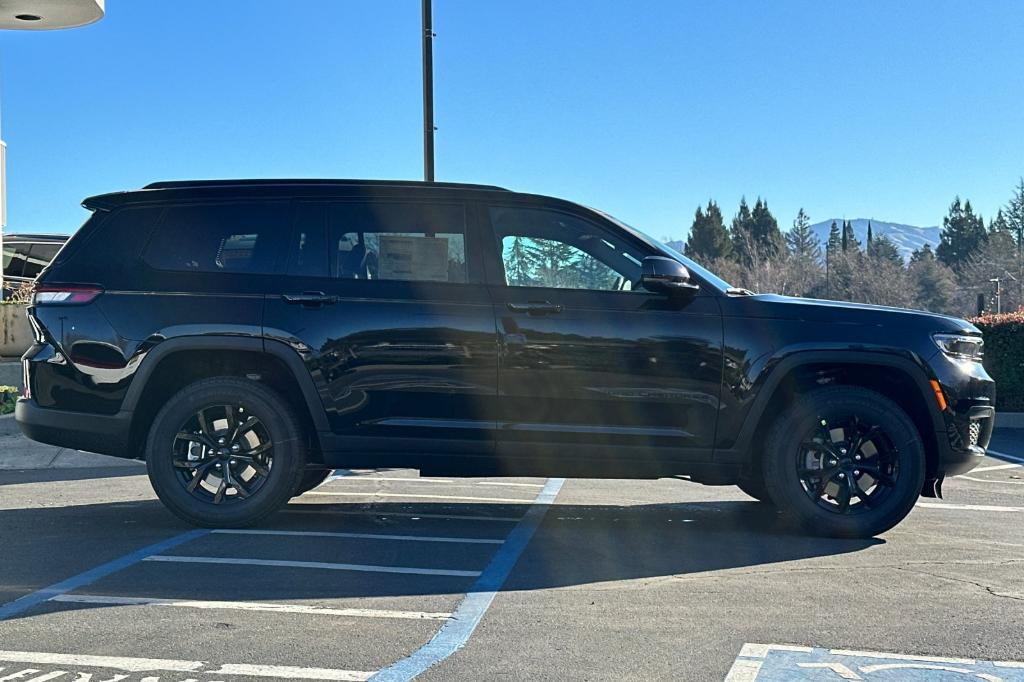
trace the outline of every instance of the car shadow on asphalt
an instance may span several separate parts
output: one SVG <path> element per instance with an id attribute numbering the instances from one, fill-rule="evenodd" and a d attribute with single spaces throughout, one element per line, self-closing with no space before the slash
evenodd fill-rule
<path id="1" fill-rule="evenodd" d="M 685 503 L 622 505 L 585 505 L 559 504 L 552 506 L 503 588 L 507 590 L 538 590 L 631 580 L 652 580 L 778 565 L 816 557 L 839 557 L 885 543 L 880 539 L 836 539 L 803 535 L 770 506 L 752 501 L 706 501 Z M 117 574 L 79 591 L 92 594 L 116 594 L 170 599 L 262 601 L 278 602 L 466 593 L 474 578 L 444 576 L 410 575 L 240 565 L 215 567 L 232 573 L 232 584 L 243 586 L 237 594 L 220 581 L 199 581 L 213 587 L 198 586 L 178 564 L 149 563 L 128 568 L 122 581 Z M 451 518 L 469 516 L 508 519 L 522 517 L 529 504 L 304 504 L 296 501 L 258 527 L 267 530 L 336 533 L 394 534 L 503 539 L 515 522 Z M 261 535 L 215 535 L 179 547 L 170 553 L 226 557 L 239 556 L 339 563 L 458 567 L 482 570 L 499 545 L 420 542 L 365 541 L 327 536 Z M 76 534 L 75 542 L 110 543 L 128 518 L 135 529 L 153 531 L 163 527 L 166 537 L 190 528 L 174 521 L 156 500 L 74 506 L 75 523 L 67 531 Z M 0 512 L 0 528 L 51 528 L 60 523 L 61 508 L 28 508 Z M 99 604 L 49 603 L 45 611 L 104 607 Z M 124 547 L 124 554 L 139 549 L 138 544 Z"/>

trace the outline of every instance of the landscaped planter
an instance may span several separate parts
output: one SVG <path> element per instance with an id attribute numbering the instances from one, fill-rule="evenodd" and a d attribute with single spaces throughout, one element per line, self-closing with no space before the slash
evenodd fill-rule
<path id="1" fill-rule="evenodd" d="M 2 304 L 0 308 L 0 357 L 9 358 L 18 358 L 33 344 L 33 334 L 26 313 L 27 305 L 11 304 Z"/>

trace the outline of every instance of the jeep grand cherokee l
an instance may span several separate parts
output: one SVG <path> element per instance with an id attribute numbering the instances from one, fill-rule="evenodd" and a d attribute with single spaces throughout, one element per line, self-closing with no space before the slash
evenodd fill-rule
<path id="1" fill-rule="evenodd" d="M 707 484 L 732 484 L 787 513 L 815 533 L 867 537 L 891 528 L 909 513 L 919 495 L 940 495 L 942 477 L 970 470 L 985 452 L 993 427 L 994 385 L 979 361 L 983 339 L 966 321 L 909 310 L 750 294 L 604 213 L 561 200 L 478 185 L 346 180 L 171 181 L 85 200 L 93 214 L 39 277 L 29 314 L 37 340 L 23 358 L 27 391 L 16 407 L 17 422 L 30 438 L 55 445 L 145 460 L 155 492 L 175 514 L 195 524 L 220 527 L 254 524 L 340 467 L 411 467 L 427 475 L 647 478 L 682 476 Z"/>

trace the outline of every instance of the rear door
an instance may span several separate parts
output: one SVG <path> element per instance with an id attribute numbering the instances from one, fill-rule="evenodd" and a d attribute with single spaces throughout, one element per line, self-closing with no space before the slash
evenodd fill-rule
<path id="1" fill-rule="evenodd" d="M 469 228 L 466 205 L 458 201 L 417 201 L 365 198 L 298 202 L 282 277 L 278 289 L 266 298 L 265 334 L 290 345 L 301 354 L 325 405 L 332 434 L 325 449 L 346 452 L 350 464 L 370 454 L 390 452 L 394 462 L 409 463 L 409 459 L 428 453 L 488 457 L 492 454 L 497 363 L 495 322 L 485 287 L 476 234 Z M 383 463 L 379 456 L 368 461 Z"/>
<path id="2" fill-rule="evenodd" d="M 530 458 L 546 470 L 572 470 L 579 464 L 596 475 L 630 466 L 636 472 L 657 470 L 666 460 L 708 460 L 711 456 L 718 410 L 722 361 L 722 320 L 715 296 L 708 292 L 681 304 L 639 288 L 641 261 L 654 250 L 620 230 L 579 213 L 537 206 L 491 205 L 485 212 L 492 229 L 489 281 L 500 336 L 498 458 L 504 459 Z"/>

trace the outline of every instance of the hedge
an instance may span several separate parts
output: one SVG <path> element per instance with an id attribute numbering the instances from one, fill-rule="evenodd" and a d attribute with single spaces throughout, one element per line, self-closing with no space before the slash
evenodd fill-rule
<path id="1" fill-rule="evenodd" d="M 1003 411 L 1024 411 L 1024 310 L 1018 312 L 998 314 L 990 314 L 970 320 L 983 332 L 985 345 L 983 362 L 989 374 L 995 379 L 997 386 L 997 409 Z"/>

